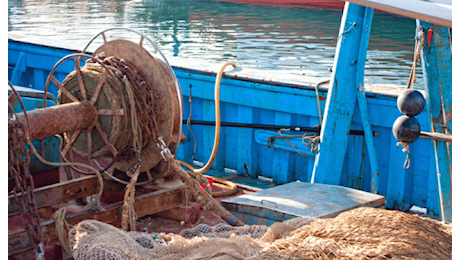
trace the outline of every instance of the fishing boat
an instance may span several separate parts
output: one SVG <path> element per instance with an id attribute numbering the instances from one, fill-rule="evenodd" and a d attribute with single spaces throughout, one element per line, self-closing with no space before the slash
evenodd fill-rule
<path id="1" fill-rule="evenodd" d="M 231 62 L 214 70 L 170 64 L 156 44 L 144 34 L 128 28 L 107 28 L 89 40 L 84 50 L 77 50 L 68 44 L 52 45 L 46 40 L 9 34 L 8 45 L 9 113 L 9 139 L 8 256 L 12 259 L 61 259 L 78 246 L 70 248 L 65 241 L 69 227 L 87 219 L 92 219 L 131 231 L 179 232 L 199 221 L 212 225 L 223 220 L 231 225 L 269 225 L 298 217 L 317 219 L 331 218 L 356 208 L 367 207 L 408 212 L 420 209 L 420 215 L 452 224 L 452 98 L 451 5 L 422 1 L 405 1 L 414 4 L 409 11 L 406 4 L 389 1 L 354 0 L 345 3 L 331 77 L 327 82 L 288 82 L 275 77 L 255 75 Z M 413 72 L 419 58 L 424 77 L 424 90 L 418 91 L 411 88 L 414 74 L 408 75 L 408 89 L 384 88 L 364 84 L 364 68 L 374 8 L 417 19 L 416 45 Z M 127 39 L 110 40 L 109 35 L 120 30 L 133 35 Z M 217 201 L 211 196 L 221 191 L 225 193 Z M 407 108 L 406 99 L 415 105 Z M 212 216 L 207 212 L 217 212 L 219 217 Z M 189 203 L 192 196 L 197 203 Z"/>

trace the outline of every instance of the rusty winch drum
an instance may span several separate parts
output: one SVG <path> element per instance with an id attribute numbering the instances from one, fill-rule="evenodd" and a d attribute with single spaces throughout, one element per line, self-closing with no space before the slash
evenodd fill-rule
<path id="1" fill-rule="evenodd" d="M 92 127 L 64 133 L 66 145 L 60 154 L 67 161 L 78 161 L 78 157 L 86 159 L 89 164 L 105 161 L 102 168 L 112 175 L 115 170 L 127 172 L 134 167 L 140 167 L 141 172 L 146 172 L 149 178 L 158 173 L 163 158 L 160 152 L 158 137 L 164 141 L 165 146 L 169 148 L 174 154 L 177 150 L 180 142 L 185 138 L 181 132 L 182 120 L 182 94 L 176 77 L 171 67 L 157 46 L 144 35 L 133 30 L 122 28 L 113 28 L 104 31 L 95 36 L 88 44 L 79 58 L 74 57 L 75 68 L 60 84 L 53 75 L 54 71 L 61 62 L 57 63 L 51 72 L 46 85 L 47 90 L 50 80 L 59 87 L 58 106 L 77 101 L 88 101 L 97 109 L 97 123 Z M 105 32 L 111 30 L 125 30 L 139 34 L 142 38 L 138 44 L 128 40 L 120 39 L 106 41 Z M 140 160 L 133 148 L 133 137 L 137 137 L 132 130 L 134 116 L 139 123 L 143 140 L 141 145 Z M 85 52 L 93 41 L 102 34 L 104 42 L 85 63 L 81 62 Z M 158 50 L 160 57 L 154 56 L 142 46 L 145 38 Z M 112 63 L 107 63 L 108 59 L 119 64 L 118 68 Z M 125 69 L 133 74 L 128 75 L 121 71 Z"/>

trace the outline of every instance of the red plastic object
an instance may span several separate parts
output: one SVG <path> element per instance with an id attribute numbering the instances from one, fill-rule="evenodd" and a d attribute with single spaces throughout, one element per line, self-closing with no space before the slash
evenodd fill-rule
<path id="1" fill-rule="evenodd" d="M 209 177 L 206 177 L 206 178 L 208 181 L 212 189 L 212 187 L 213 179 Z M 204 190 L 206 186 L 200 183 L 200 185 Z"/>
<path id="2" fill-rule="evenodd" d="M 433 30 L 431 29 L 428 30 L 427 39 L 427 43 L 430 45 L 432 41 L 432 36 Z"/>

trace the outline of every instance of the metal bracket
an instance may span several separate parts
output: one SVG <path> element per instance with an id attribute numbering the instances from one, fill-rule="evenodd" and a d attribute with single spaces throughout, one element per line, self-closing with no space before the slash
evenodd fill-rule
<path id="1" fill-rule="evenodd" d="M 165 155 L 166 154 L 168 153 L 172 155 L 172 154 L 169 148 L 167 146 L 166 148 L 166 143 L 164 141 L 162 136 L 160 136 L 156 139 L 160 142 L 157 142 L 157 146 L 160 150 L 161 149 L 160 153 L 164 160 L 165 161 L 167 161 L 167 159 Z"/>

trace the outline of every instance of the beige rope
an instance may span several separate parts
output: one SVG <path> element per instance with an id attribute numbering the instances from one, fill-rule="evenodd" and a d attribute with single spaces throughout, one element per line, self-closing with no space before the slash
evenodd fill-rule
<path id="1" fill-rule="evenodd" d="M 124 202 L 122 207 L 121 222 L 121 226 L 126 232 L 128 229 L 128 223 L 131 230 L 131 231 L 135 231 L 136 230 L 135 226 L 137 218 L 137 214 L 135 213 L 134 206 L 135 187 L 135 183 L 136 183 L 140 172 L 140 168 L 138 167 L 132 176 L 131 179 L 130 183 L 126 186 L 126 190 L 124 196 Z"/>
<path id="2" fill-rule="evenodd" d="M 235 225 L 239 226 L 243 226 L 244 224 L 241 220 L 237 220 L 218 202 L 208 194 L 202 191 L 201 187 L 198 182 L 189 175 L 189 172 L 185 171 L 180 165 L 179 161 L 173 158 L 173 156 L 170 152 L 165 154 L 167 160 L 170 162 L 172 169 L 178 173 L 180 178 L 185 185 L 187 189 L 195 200 L 203 209 L 206 215 L 210 210 L 217 210 L 220 216 L 227 221 L 233 218 L 235 220 Z"/>
<path id="3" fill-rule="evenodd" d="M 419 37 L 419 40 L 416 41 L 414 51 L 414 59 L 410 74 L 409 80 L 407 85 L 407 89 L 410 89 L 413 83 L 415 83 L 415 76 L 416 68 L 418 61 L 420 57 L 420 53 L 423 47 L 424 41 L 424 33 L 425 32 L 421 31 L 418 37 Z"/>
<path id="4" fill-rule="evenodd" d="M 411 158 L 408 144 L 404 142 L 399 142 L 395 145 L 399 146 L 400 144 L 403 148 L 402 151 L 405 152 L 407 152 L 406 159 L 404 165 L 403 164 L 404 169 L 408 169 L 410 166 L 410 162 Z"/>
<path id="5" fill-rule="evenodd" d="M 136 225 L 137 215 L 134 208 L 135 187 L 138 177 L 140 173 L 140 155 L 142 147 L 142 132 L 137 117 L 133 91 L 129 82 L 126 76 L 123 76 L 123 81 L 125 85 L 125 89 L 128 95 L 130 106 L 131 118 L 131 122 L 133 134 L 133 148 L 138 158 L 135 166 L 135 170 L 134 174 L 131 174 L 131 170 L 126 172 L 127 175 L 131 177 L 130 183 L 126 187 L 126 189 L 124 197 L 124 201 L 122 209 L 121 221 L 121 225 L 124 230 L 128 230 L 128 223 L 132 232 L 136 230 L 135 223 Z"/>
<path id="6" fill-rule="evenodd" d="M 68 236 L 66 235 L 70 232 L 71 227 L 65 219 L 66 211 L 67 209 L 64 207 L 56 211 L 51 217 L 51 218 L 55 220 L 55 227 L 61 246 L 69 256 L 69 257 L 73 257 L 73 254 L 71 249 L 67 240 Z"/>

